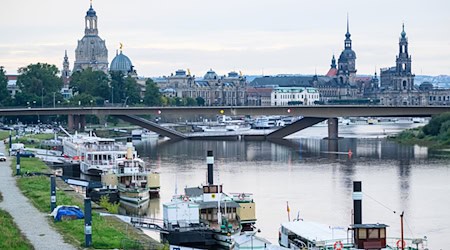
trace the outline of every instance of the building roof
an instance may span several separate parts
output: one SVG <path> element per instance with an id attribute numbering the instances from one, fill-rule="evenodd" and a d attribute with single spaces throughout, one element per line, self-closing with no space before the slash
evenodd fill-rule
<path id="1" fill-rule="evenodd" d="M 217 74 L 211 69 L 205 74 L 204 79 L 205 80 L 215 80 L 219 78 Z"/>
<path id="2" fill-rule="evenodd" d="M 330 68 L 326 75 L 324 76 L 331 77 L 335 76 L 337 75 L 337 71 L 339 71 L 335 68 Z"/>
<path id="3" fill-rule="evenodd" d="M 308 87 L 312 86 L 311 83 L 313 76 L 267 76 L 263 77 L 256 78 L 249 84 L 252 86 L 264 86 L 269 85 L 288 86 L 299 86 Z"/>

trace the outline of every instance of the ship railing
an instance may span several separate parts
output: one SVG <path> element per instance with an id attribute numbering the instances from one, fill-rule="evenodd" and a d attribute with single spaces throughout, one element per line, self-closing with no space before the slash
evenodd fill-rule
<path id="1" fill-rule="evenodd" d="M 86 164 L 93 165 L 97 165 L 102 166 L 109 165 L 113 165 L 113 161 L 103 160 L 86 160 L 84 161 Z"/>
<path id="2" fill-rule="evenodd" d="M 422 238 L 404 238 L 404 247 L 405 249 L 418 250 L 424 250 L 428 249 L 428 244 L 426 235 Z M 393 249 L 401 249 L 401 238 L 395 237 L 387 237 L 386 240 L 386 244 L 392 248 Z"/>
<path id="3" fill-rule="evenodd" d="M 166 221 L 164 221 L 164 228 L 170 231 L 176 231 L 183 232 L 195 230 L 205 230 L 210 229 L 208 225 L 202 222 L 187 220 L 177 220 L 176 223 L 170 223 Z"/>

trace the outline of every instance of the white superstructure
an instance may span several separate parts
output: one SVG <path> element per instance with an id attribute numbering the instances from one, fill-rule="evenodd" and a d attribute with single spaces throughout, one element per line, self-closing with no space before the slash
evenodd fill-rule
<path id="1" fill-rule="evenodd" d="M 105 172 L 113 168 L 116 160 L 125 159 L 127 149 L 125 145 L 117 143 L 114 139 L 97 137 L 91 134 L 76 134 L 71 136 L 63 138 L 63 147 L 64 155 L 69 158 L 71 162 L 80 164 L 80 171 L 86 174 L 92 174 L 97 175 L 103 172 Z M 133 149 L 133 156 L 137 158 L 137 152 Z"/>

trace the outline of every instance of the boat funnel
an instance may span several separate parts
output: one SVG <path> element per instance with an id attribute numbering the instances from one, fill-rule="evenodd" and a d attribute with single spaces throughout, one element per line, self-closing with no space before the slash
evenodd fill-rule
<path id="1" fill-rule="evenodd" d="M 353 197 L 354 215 L 354 219 L 353 224 L 362 224 L 362 186 L 361 181 L 354 181 L 353 184 Z"/>
<path id="2" fill-rule="evenodd" d="M 127 142 L 126 144 L 127 150 L 126 159 L 131 160 L 133 159 L 133 149 L 132 138 L 127 138 Z"/>
<path id="3" fill-rule="evenodd" d="M 208 170 L 207 177 L 207 181 L 208 185 L 213 185 L 213 169 L 214 161 L 213 152 L 212 150 L 208 150 L 207 153 L 207 166 Z"/>

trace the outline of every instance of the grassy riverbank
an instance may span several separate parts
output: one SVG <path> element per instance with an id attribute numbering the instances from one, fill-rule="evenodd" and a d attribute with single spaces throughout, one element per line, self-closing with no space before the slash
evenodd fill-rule
<path id="1" fill-rule="evenodd" d="M 33 249 L 33 247 L 25 236 L 21 234 L 21 233 L 10 214 L 5 211 L 0 209 L 0 249 L 13 249 L 20 250 L 25 249 L 23 250 Z M 3 198 L 0 192 L 0 202 L 2 202 Z"/>
<path id="2" fill-rule="evenodd" d="M 159 249 L 161 245 L 140 233 L 124 223 L 113 217 L 101 217 L 97 212 L 93 211 L 92 220 L 92 248 L 99 249 Z M 17 185 L 24 194 L 39 211 L 46 213 L 50 213 L 50 179 L 46 176 L 31 176 L 27 177 L 22 177 L 17 179 Z M 53 222 L 53 219 L 49 217 L 50 222 L 63 236 L 66 241 L 75 246 L 81 248 L 84 246 L 84 220 L 70 220 L 58 222 Z M 78 205 L 83 211 L 84 207 L 82 198 L 74 192 L 65 192 L 58 188 L 57 193 L 57 205 Z M 48 168 L 43 162 L 35 158 L 25 159 L 24 157 L 21 161 L 21 172 L 49 172 Z M 10 167 L 15 170 L 15 159 Z M 143 244 L 139 242 L 146 242 Z"/>
<path id="3" fill-rule="evenodd" d="M 389 138 L 400 143 L 411 144 L 415 144 L 432 148 L 450 148 L 450 113 L 444 113 L 439 115 L 435 116 L 430 120 L 428 124 L 423 127 L 405 130 L 395 136 Z"/>

